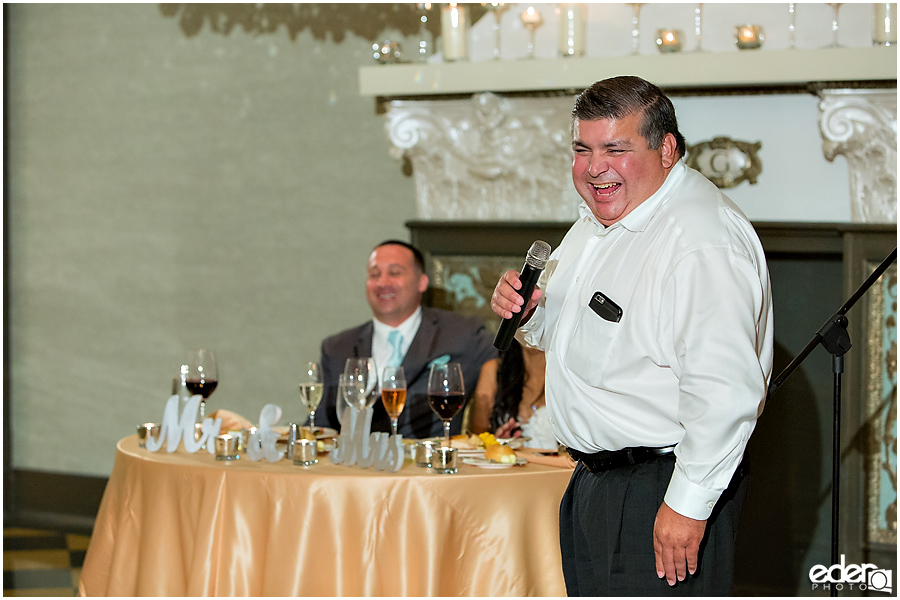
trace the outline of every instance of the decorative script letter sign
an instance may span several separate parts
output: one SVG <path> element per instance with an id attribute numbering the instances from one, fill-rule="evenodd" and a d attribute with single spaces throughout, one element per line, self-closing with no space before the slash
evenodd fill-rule
<path id="1" fill-rule="evenodd" d="M 281 416 L 282 410 L 279 406 L 272 404 L 266 404 L 261 411 L 257 430 L 250 436 L 246 450 L 247 455 L 250 460 L 257 461 L 264 457 L 270 462 L 277 462 L 284 456 L 285 452 L 276 450 L 276 442 L 280 436 L 273 430 L 273 426 L 277 423 Z"/>
<path id="2" fill-rule="evenodd" d="M 378 432 L 370 433 L 373 410 L 370 406 L 362 410 L 354 407 L 347 407 L 343 413 L 341 433 L 335 440 L 335 445 L 329 456 L 330 461 L 335 464 L 358 465 L 361 469 L 374 466 L 376 470 L 399 471 L 404 461 L 404 451 L 402 443 L 402 436 Z"/>
<path id="3" fill-rule="evenodd" d="M 177 450 L 179 442 L 183 441 L 185 449 L 190 453 L 196 453 L 205 443 L 207 451 L 211 454 L 215 453 L 213 441 L 220 431 L 222 419 L 218 418 L 214 421 L 208 417 L 203 420 L 201 426 L 201 434 L 199 439 L 195 439 L 195 423 L 199 404 L 202 399 L 201 395 L 194 395 L 186 402 L 184 410 L 179 418 L 178 412 L 179 398 L 176 394 L 168 399 L 165 407 L 159 435 L 155 439 L 149 434 L 146 443 L 146 449 L 152 452 L 156 452 L 162 447 L 163 441 L 167 439 L 167 451 L 171 453 Z"/>

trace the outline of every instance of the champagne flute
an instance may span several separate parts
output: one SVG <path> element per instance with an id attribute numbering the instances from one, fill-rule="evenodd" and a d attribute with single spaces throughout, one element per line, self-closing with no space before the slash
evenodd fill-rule
<path id="1" fill-rule="evenodd" d="M 216 357 L 214 351 L 202 348 L 192 352 L 188 362 L 188 372 L 186 380 L 186 386 L 191 395 L 198 395 L 202 396 L 199 408 L 199 415 L 201 422 L 205 416 L 205 403 L 208 398 L 216 389 L 218 382 Z"/>
<path id="2" fill-rule="evenodd" d="M 395 367 L 386 367 L 383 373 L 381 391 L 382 402 L 391 421 L 392 434 L 397 436 L 398 430 L 398 419 L 405 406 L 407 387 L 404 371 L 402 366 Z"/>
<path id="3" fill-rule="evenodd" d="M 460 363 L 450 362 L 439 365 L 432 365 L 429 374 L 427 393 L 429 402 L 432 409 L 443 422 L 444 434 L 444 445 L 450 447 L 450 429 L 451 421 L 461 409 L 465 399 L 465 390 Z"/>
<path id="4" fill-rule="evenodd" d="M 320 365 L 316 362 L 306 362 L 304 371 L 301 376 L 301 382 L 299 385 L 299 391 L 302 403 L 308 409 L 309 415 L 309 429 L 314 428 L 314 423 L 315 413 L 323 394 L 323 386 Z"/>

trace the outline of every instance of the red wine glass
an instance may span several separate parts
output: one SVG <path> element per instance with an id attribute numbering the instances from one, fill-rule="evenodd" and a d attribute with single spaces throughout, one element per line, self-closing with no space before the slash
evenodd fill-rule
<path id="1" fill-rule="evenodd" d="M 451 445 L 450 438 L 450 427 L 451 421 L 461 409 L 465 400 L 465 390 L 460 363 L 450 362 L 444 364 L 432 365 L 429 374 L 427 393 L 430 406 L 443 422 L 444 434 L 444 445 L 448 447 Z"/>
<path id="2" fill-rule="evenodd" d="M 218 382 L 216 357 L 214 351 L 207 349 L 200 349 L 192 352 L 188 363 L 189 368 L 186 382 L 186 386 L 191 395 L 200 395 L 202 398 L 199 409 L 199 416 L 201 421 L 205 416 L 205 402 L 216 388 Z"/>

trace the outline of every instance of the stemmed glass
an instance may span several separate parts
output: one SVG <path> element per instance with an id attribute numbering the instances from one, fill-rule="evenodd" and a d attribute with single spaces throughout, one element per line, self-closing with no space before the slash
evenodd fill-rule
<path id="1" fill-rule="evenodd" d="M 416 56 L 413 60 L 416 62 L 426 62 L 432 51 L 432 47 L 428 40 L 428 31 L 427 27 L 428 13 L 431 8 L 431 3 L 417 3 L 416 5 L 419 15 L 419 19 L 421 23 L 419 36 L 416 52 Z"/>
<path id="2" fill-rule="evenodd" d="M 842 3 L 827 3 L 832 7 L 833 11 L 832 22 L 832 26 L 833 38 L 832 43 L 829 47 L 835 48 L 839 47 L 838 40 L 839 25 L 838 20 L 838 15 L 839 9 Z"/>
<path id="3" fill-rule="evenodd" d="M 528 58 L 535 58 L 535 37 L 536 29 L 540 27 L 544 22 L 543 17 L 533 6 L 529 6 L 521 15 L 521 19 L 524 27 L 529 30 L 530 34 L 528 48 Z"/>
<path id="4" fill-rule="evenodd" d="M 465 399 L 465 389 L 461 367 L 459 363 L 450 362 L 440 365 L 432 365 L 429 374 L 427 393 L 430 406 L 443 422 L 444 434 L 444 445 L 450 447 L 450 427 L 451 421 L 461 409 Z"/>
<path id="5" fill-rule="evenodd" d="M 378 387 L 377 372 L 374 358 L 348 358 L 345 364 L 344 373 L 347 377 L 347 383 L 356 394 L 351 405 L 363 409 L 373 405 L 377 397 Z M 348 398 L 348 403 L 352 400 Z"/>
<path id="6" fill-rule="evenodd" d="M 315 413 L 323 394 L 322 376 L 320 367 L 317 362 L 307 362 L 301 376 L 301 381 L 299 384 L 299 391 L 302 403 L 308 409 L 309 415 L 309 427 L 313 429 L 314 423 Z"/>
<path id="7" fill-rule="evenodd" d="M 493 28 L 495 38 L 493 52 L 493 58 L 497 60 L 501 58 L 501 26 L 502 14 L 509 9 L 508 3 L 500 2 L 486 2 L 481 4 L 487 11 L 493 13 L 495 20 Z"/>
<path id="8" fill-rule="evenodd" d="M 199 408 L 199 415 L 201 422 L 205 416 L 205 402 L 216 388 L 218 382 L 216 357 L 213 350 L 205 349 L 200 349 L 192 352 L 188 362 L 188 372 L 186 380 L 186 386 L 191 395 L 198 395 L 202 396 Z"/>
<path id="9" fill-rule="evenodd" d="M 403 366 L 396 367 L 386 367 L 383 372 L 381 391 L 382 402 L 391 421 L 392 434 L 397 436 L 398 420 L 400 415 L 404 408 L 406 399 L 407 387 Z"/>
<path id="10" fill-rule="evenodd" d="M 703 3 L 697 3 L 697 4 L 694 10 L 694 32 L 696 43 L 695 52 L 702 52 L 702 21 Z"/>
<path id="11" fill-rule="evenodd" d="M 343 373 L 339 374 L 339 381 L 335 405 L 338 421 L 342 425 L 343 414 L 345 406 L 357 406 L 357 400 L 360 394 L 358 386 L 351 377 Z"/>
<path id="12" fill-rule="evenodd" d="M 789 3 L 788 7 L 790 19 L 789 26 L 789 49 L 796 49 L 796 3 Z"/>
<path id="13" fill-rule="evenodd" d="M 640 54 L 640 11 L 643 3 L 630 3 L 633 8 L 632 25 L 632 54 Z"/>

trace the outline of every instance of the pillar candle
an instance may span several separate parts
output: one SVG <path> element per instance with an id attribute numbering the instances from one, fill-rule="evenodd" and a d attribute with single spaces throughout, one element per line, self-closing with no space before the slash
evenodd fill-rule
<path id="1" fill-rule="evenodd" d="M 468 59 L 468 48 L 466 24 L 466 7 L 459 6 L 454 2 L 448 6 L 442 7 L 441 22 L 441 28 L 443 45 L 444 61 L 464 60 Z"/>

